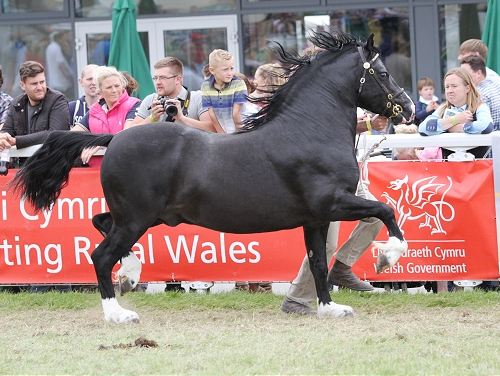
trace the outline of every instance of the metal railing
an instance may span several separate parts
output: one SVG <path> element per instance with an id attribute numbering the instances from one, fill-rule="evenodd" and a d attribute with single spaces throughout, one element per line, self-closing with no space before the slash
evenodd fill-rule
<path id="1" fill-rule="evenodd" d="M 491 146 L 494 138 L 500 139 L 500 132 L 494 132 L 489 134 L 476 135 L 472 135 L 460 133 L 448 133 L 432 136 L 422 136 L 418 134 L 403 134 L 373 135 L 361 136 L 361 140 L 359 144 L 360 148 L 365 146 L 365 142 L 364 138 L 366 137 L 366 148 L 368 149 L 380 141 L 380 148 L 389 148 L 424 147 L 428 146 L 437 147 L 444 147 L 452 149 L 460 149 L 465 150 L 479 146 Z M 385 136 L 385 140 L 381 141 Z"/>
<path id="2" fill-rule="evenodd" d="M 381 141 L 385 137 L 386 139 L 380 143 L 380 148 L 392 148 L 396 147 L 400 148 L 411 147 L 439 146 L 452 148 L 469 149 L 478 146 L 489 146 L 493 145 L 495 139 L 497 144 L 500 139 L 500 131 L 488 134 L 480 135 L 473 135 L 453 133 L 448 133 L 440 135 L 424 137 L 418 134 L 401 134 L 373 135 L 361 136 L 360 148 L 365 146 L 364 138 L 366 137 L 366 148 L 370 148 L 375 144 Z M 11 157 L 29 157 L 42 145 L 36 145 L 18 150 L 14 145 L 11 150 Z M 101 155 L 105 153 L 104 149 L 96 155 Z"/>

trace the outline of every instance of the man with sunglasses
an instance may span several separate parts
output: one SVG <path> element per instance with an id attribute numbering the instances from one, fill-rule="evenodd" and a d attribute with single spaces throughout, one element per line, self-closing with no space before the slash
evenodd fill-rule
<path id="1" fill-rule="evenodd" d="M 157 122 L 174 122 L 208 131 L 215 132 L 215 129 L 211 121 L 207 111 L 202 109 L 201 102 L 201 91 L 190 91 L 182 85 L 183 75 L 183 65 L 181 61 L 173 57 L 166 57 L 161 59 L 154 65 L 155 71 L 153 79 L 156 89 L 156 93 L 151 94 L 146 97 L 137 111 L 136 116 L 129 126 L 134 126 Z M 166 113 L 165 108 L 170 104 L 176 105 L 177 113 L 173 116 Z"/>

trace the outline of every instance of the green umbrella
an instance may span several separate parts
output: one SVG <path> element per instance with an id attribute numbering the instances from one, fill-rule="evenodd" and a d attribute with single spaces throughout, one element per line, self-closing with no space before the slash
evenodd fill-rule
<path id="1" fill-rule="evenodd" d="M 127 71 L 139 84 L 139 91 L 137 96 L 141 99 L 155 91 L 151 78 L 149 65 L 138 34 L 136 24 L 136 6 L 133 0 L 116 0 L 113 7 L 112 28 L 109 59 L 108 65 L 116 67 L 119 71 Z"/>
<path id="2" fill-rule="evenodd" d="M 482 40 L 488 46 L 488 51 L 487 66 L 498 73 L 500 70 L 500 37 L 499 39 L 500 31 L 500 1 L 496 0 L 489 0 L 484 28 L 482 36 Z"/>

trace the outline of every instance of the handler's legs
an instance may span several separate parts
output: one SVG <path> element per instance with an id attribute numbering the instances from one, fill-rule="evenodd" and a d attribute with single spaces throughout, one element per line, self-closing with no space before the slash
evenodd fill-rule
<path id="1" fill-rule="evenodd" d="M 382 221 L 374 217 L 361 219 L 348 239 L 334 255 L 336 260 L 328 276 L 328 281 L 336 285 L 347 287 L 354 290 L 361 291 L 370 291 L 374 289 L 369 283 L 361 281 L 351 270 L 351 266 L 357 261 L 378 235 L 383 225 Z M 377 200 L 368 190 L 368 182 L 360 181 L 357 189 L 356 196 L 375 201 Z"/>
<path id="2" fill-rule="evenodd" d="M 349 238 L 335 254 L 335 261 L 328 275 L 328 281 L 336 285 L 346 287 L 358 291 L 370 291 L 374 288 L 367 282 L 361 281 L 351 270 L 352 265 L 356 262 L 371 244 L 378 234 L 383 225 L 379 219 L 371 217 L 372 218 L 366 218 L 360 221 L 351 234 Z"/>
<path id="3" fill-rule="evenodd" d="M 339 284 L 345 287 L 360 291 L 369 291 L 374 289 L 369 283 L 361 281 L 351 270 L 351 266 L 358 260 L 376 237 L 384 224 L 377 218 L 366 218 L 361 220 L 351 234 L 349 238 L 335 254 L 336 260 L 328 276 L 328 280 L 335 284 Z M 314 279 L 309 267 L 309 263 L 307 255 L 304 260 L 297 276 L 292 283 L 288 292 L 281 306 L 281 310 L 287 313 L 310 314 L 314 314 L 317 312 L 311 308 L 311 304 L 316 298 L 316 292 Z M 327 237 L 326 251 L 328 264 L 330 263 L 338 243 L 338 235 L 340 222 L 331 222 Z M 377 199 L 369 192 L 365 183 L 362 183 L 358 185 L 357 195 L 372 200 Z"/>
<path id="4" fill-rule="evenodd" d="M 287 313 L 296 313 L 304 315 L 309 314 L 316 314 L 316 310 L 311 308 L 311 304 L 317 297 L 314 278 L 310 269 L 309 260 L 306 255 L 297 276 L 293 281 L 281 306 L 281 310 Z M 328 230 L 326 246 L 326 253 L 328 264 L 329 265 L 333 256 L 334 252 L 337 247 L 340 222 L 331 222 Z"/>

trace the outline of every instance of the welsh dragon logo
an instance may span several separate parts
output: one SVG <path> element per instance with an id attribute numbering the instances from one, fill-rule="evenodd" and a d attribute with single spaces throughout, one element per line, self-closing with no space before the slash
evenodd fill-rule
<path id="1" fill-rule="evenodd" d="M 438 176 L 429 177 L 418 180 L 412 184 L 408 184 L 408 175 L 403 179 L 397 179 L 391 182 L 389 188 L 395 191 L 394 199 L 389 193 L 385 192 L 381 196 L 387 199 L 386 203 L 393 207 L 398 215 L 398 225 L 403 232 L 403 226 L 407 220 L 413 221 L 420 220 L 419 228 L 427 227 L 430 228 L 431 234 L 441 233 L 446 235 L 446 231 L 443 229 L 442 222 L 448 222 L 454 219 L 455 215 L 455 210 L 453 206 L 444 200 L 445 196 L 452 186 L 452 179 L 448 176 L 448 184 L 439 183 L 435 182 Z M 399 198 L 397 196 L 399 190 Z"/>

